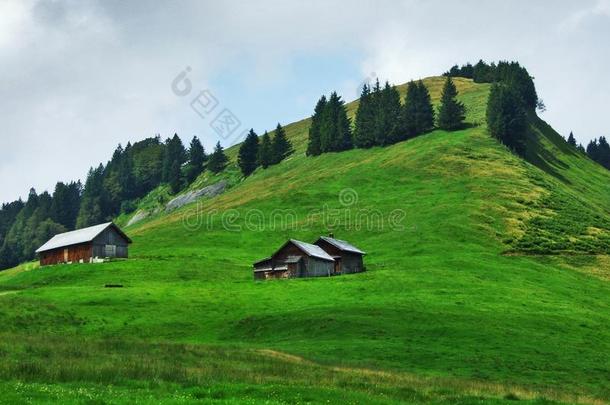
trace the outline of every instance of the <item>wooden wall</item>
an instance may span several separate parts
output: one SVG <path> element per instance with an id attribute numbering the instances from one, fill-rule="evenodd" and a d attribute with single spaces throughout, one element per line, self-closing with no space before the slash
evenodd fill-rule
<path id="1" fill-rule="evenodd" d="M 88 262 L 92 256 L 92 246 L 89 242 L 85 244 L 74 245 L 65 248 L 61 248 L 45 252 L 40 253 L 40 265 L 47 265 L 71 262 L 74 263 L 81 261 Z"/>
<path id="2" fill-rule="evenodd" d="M 315 243 L 324 250 L 331 256 L 341 256 L 338 273 L 355 273 L 364 271 L 363 256 L 359 254 L 343 251 L 338 248 L 325 240 L 322 239 Z"/>

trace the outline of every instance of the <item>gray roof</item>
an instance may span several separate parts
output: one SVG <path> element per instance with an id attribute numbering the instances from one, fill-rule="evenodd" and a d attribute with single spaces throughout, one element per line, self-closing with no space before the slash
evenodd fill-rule
<path id="1" fill-rule="evenodd" d="M 111 222 L 101 224 L 89 227 L 55 235 L 48 241 L 36 250 L 37 253 L 73 245 L 83 243 L 90 242 L 110 226 L 114 227 L 128 242 L 132 242 L 118 227 Z"/>
<path id="2" fill-rule="evenodd" d="M 352 245 L 346 241 L 333 238 L 329 237 L 322 236 L 319 238 L 331 244 L 341 250 L 355 253 L 362 254 L 362 255 L 366 254 L 365 252 Z"/>
<path id="3" fill-rule="evenodd" d="M 293 243 L 297 246 L 309 256 L 317 257 L 324 260 L 333 261 L 334 263 L 334 259 L 319 246 L 300 241 L 292 239 L 289 241 Z"/>

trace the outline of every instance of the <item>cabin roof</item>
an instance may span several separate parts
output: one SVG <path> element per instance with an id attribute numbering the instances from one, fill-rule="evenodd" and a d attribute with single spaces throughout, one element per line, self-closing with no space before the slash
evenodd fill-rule
<path id="1" fill-rule="evenodd" d="M 47 251 L 73 245 L 77 244 L 90 242 L 108 228 L 112 227 L 129 243 L 131 243 L 131 239 L 117 226 L 111 222 L 101 224 L 85 228 L 59 234 L 54 236 L 44 244 L 36 250 L 36 253 Z"/>
<path id="2" fill-rule="evenodd" d="M 334 262 L 334 259 L 319 246 L 300 241 L 292 239 L 288 242 L 292 242 L 294 244 L 306 254 L 309 256 L 315 257 L 320 259 Z"/>
<path id="3" fill-rule="evenodd" d="M 323 240 L 331 244 L 340 250 L 355 253 L 364 255 L 366 253 L 346 241 L 333 238 L 329 237 L 321 236 L 318 240 Z"/>

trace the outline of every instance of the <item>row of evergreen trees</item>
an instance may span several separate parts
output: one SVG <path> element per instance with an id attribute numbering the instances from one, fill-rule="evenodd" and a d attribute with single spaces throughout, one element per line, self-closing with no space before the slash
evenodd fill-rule
<path id="1" fill-rule="evenodd" d="M 197 178 L 206 168 L 216 174 L 226 167 L 228 160 L 221 145 L 218 143 L 213 153 L 208 156 L 198 138 L 194 136 L 187 150 L 178 136 L 175 135 L 162 143 L 159 136 L 143 140 L 132 145 L 129 142 L 125 148 L 120 145 L 116 148 L 109 162 L 90 169 L 84 187 L 80 182 L 58 183 L 52 195 L 46 192 L 39 195 L 32 188 L 26 202 L 19 200 L 3 205 L 0 209 L 0 269 L 9 267 L 34 257 L 34 250 L 54 234 L 100 223 L 112 219 L 122 212 L 131 212 L 135 207 L 135 202 L 163 183 L 168 184 L 172 193 L 178 192 Z"/>
<path id="2" fill-rule="evenodd" d="M 493 82 L 488 99 L 486 114 L 488 129 L 493 136 L 516 153 L 522 156 L 526 153 L 528 125 L 528 115 L 533 115 L 540 105 L 533 80 L 526 69 L 515 62 L 499 62 L 498 65 L 492 64 L 488 65 L 481 61 L 475 66 L 474 73 L 483 66 L 489 74 L 484 80 Z M 453 68 L 446 74 L 452 76 L 455 72 Z"/>
<path id="3" fill-rule="evenodd" d="M 264 169 L 268 167 L 279 163 L 293 153 L 293 147 L 287 138 L 283 127 L 278 123 L 274 133 L 273 138 L 266 130 L 261 138 L 251 129 L 239 149 L 238 156 L 238 164 L 244 176 L 248 176 L 252 173 L 260 166 Z"/>
<path id="4" fill-rule="evenodd" d="M 355 148 L 366 148 L 389 145 L 411 138 L 430 131 L 437 125 L 439 129 L 454 130 L 464 127 L 465 106 L 457 100 L 457 90 L 451 78 L 447 77 L 443 89 L 438 114 L 435 113 L 428 90 L 422 81 L 408 83 L 404 104 L 402 104 L 398 90 L 387 82 L 382 88 L 378 80 L 372 88 L 364 84 L 355 117 L 353 132 L 344 102 L 336 92 L 331 93 L 328 99 L 323 95 L 316 104 L 309 131 L 309 140 L 306 155 L 314 156 L 327 152 L 335 152 Z"/>
<path id="5" fill-rule="evenodd" d="M 67 184 L 58 182 L 52 195 L 47 192 L 38 195 L 35 190 L 31 188 L 27 201 L 18 200 L 7 204 L 3 204 L 0 210 L 0 269 L 11 267 L 25 260 L 33 259 L 35 249 L 36 249 L 54 235 L 74 228 L 77 215 L 80 209 L 81 193 L 82 187 L 80 182 L 72 182 Z"/>
<path id="6" fill-rule="evenodd" d="M 610 146 L 608 142 L 605 137 L 602 136 L 598 139 L 594 139 L 587 145 L 586 152 L 589 157 L 593 160 L 601 165 L 610 171 Z"/>
<path id="7" fill-rule="evenodd" d="M 511 87 L 518 93 L 527 109 L 534 109 L 540 106 L 539 101 L 533 80 L 526 69 L 517 62 L 501 61 L 496 64 L 494 63 L 488 64 L 481 59 L 477 64 L 473 66 L 469 63 L 460 67 L 457 65 L 453 66 L 449 71 L 444 73 L 445 76 L 452 77 L 460 77 L 471 78 L 474 82 L 481 83 L 503 83 Z"/>

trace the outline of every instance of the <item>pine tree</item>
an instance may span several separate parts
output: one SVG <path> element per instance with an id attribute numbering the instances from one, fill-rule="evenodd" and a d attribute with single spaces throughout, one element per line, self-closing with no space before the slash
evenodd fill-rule
<path id="1" fill-rule="evenodd" d="M 576 144 L 577 145 L 575 137 L 574 137 L 572 132 L 571 131 L 568 137 L 567 142 L 570 146 L 576 147 Z"/>
<path id="2" fill-rule="evenodd" d="M 325 113 L 327 104 L 328 103 L 326 97 L 323 95 L 319 100 L 316 105 L 311 121 L 311 125 L 309 131 L 309 137 L 308 144 L 306 152 L 307 156 L 316 156 L 322 154 L 321 143 L 321 129 L 323 117 Z"/>
<path id="3" fill-rule="evenodd" d="M 96 168 L 91 168 L 88 174 L 84 189 L 76 225 L 77 228 L 82 228 L 98 224 L 103 222 L 105 218 L 104 213 L 105 198 L 106 194 L 103 184 L 104 168 L 101 164 Z"/>
<path id="4" fill-rule="evenodd" d="M 272 147 L 272 164 L 278 164 L 294 152 L 291 142 L 287 138 L 285 131 L 282 126 L 278 123 L 276 127 L 275 133 L 273 138 Z"/>
<path id="5" fill-rule="evenodd" d="M 52 197 L 51 213 L 50 216 L 53 221 L 63 226 L 69 230 L 73 230 L 76 224 L 76 220 L 80 206 L 81 192 L 81 187 L 80 182 L 72 182 L 67 185 L 59 181 L 55 186 L 55 190 Z"/>
<path id="6" fill-rule="evenodd" d="M 407 86 L 407 90 L 402 110 L 400 121 L 400 140 L 408 139 L 418 135 L 418 129 L 417 122 L 418 116 L 417 112 L 420 98 L 418 85 L 414 82 L 410 81 Z"/>
<path id="7" fill-rule="evenodd" d="M 188 164 L 186 170 L 186 175 L 188 183 L 192 183 L 204 170 L 204 165 L 206 158 L 206 156 L 204 148 L 197 136 L 194 136 L 191 141 L 190 146 L 188 152 Z"/>
<path id="8" fill-rule="evenodd" d="M 418 134 L 422 134 L 430 131 L 434 128 L 435 114 L 430 95 L 427 88 L 423 82 L 420 79 L 417 84 L 417 93 L 418 107 L 416 113 L 416 129 Z"/>
<path id="9" fill-rule="evenodd" d="M 190 144 L 189 153 L 189 162 L 196 170 L 203 171 L 203 166 L 206 159 L 205 149 L 204 148 L 197 136 L 194 136 Z"/>
<path id="10" fill-rule="evenodd" d="M 610 146 L 605 137 L 601 136 L 599 140 L 595 139 L 590 142 L 588 146 L 586 151 L 590 158 L 604 167 L 610 170 Z"/>
<path id="11" fill-rule="evenodd" d="M 220 144 L 218 141 L 213 152 L 209 157 L 207 167 L 210 171 L 214 173 L 218 173 L 224 170 L 228 162 L 228 159 L 224 152 L 224 150 Z"/>
<path id="12" fill-rule="evenodd" d="M 451 78 L 452 77 L 447 77 L 441 95 L 441 102 L 438 114 L 438 128 L 450 131 L 462 128 L 464 124 L 465 114 L 465 108 L 463 104 L 457 100 L 457 90 Z"/>
<path id="13" fill-rule="evenodd" d="M 376 99 L 375 130 L 375 144 L 383 146 L 397 142 L 399 140 L 398 131 L 401 111 L 400 96 L 397 90 L 386 81 L 383 89 L 378 90 Z"/>
<path id="14" fill-rule="evenodd" d="M 353 148 L 353 141 L 351 131 L 351 126 L 344 103 L 340 96 L 334 91 L 330 96 L 327 104 L 322 115 L 322 120 L 320 130 L 320 148 L 322 152 L 337 152 Z"/>
<path id="15" fill-rule="evenodd" d="M 239 149 L 238 156 L 238 164 L 244 176 L 249 176 L 253 172 L 254 172 L 258 165 L 258 152 L 259 142 L 258 135 L 251 129 Z"/>
<path id="16" fill-rule="evenodd" d="M 359 148 L 369 148 L 375 145 L 375 108 L 369 86 L 364 84 L 361 93 L 355 119 L 354 140 L 354 145 Z"/>
<path id="17" fill-rule="evenodd" d="M 527 116 L 519 95 L 515 90 L 504 84 L 494 84 L 491 89 L 488 101 L 486 113 L 488 128 L 491 134 L 504 144 L 522 156 L 525 152 L 525 147 L 527 124 Z"/>
<path id="18" fill-rule="evenodd" d="M 266 130 L 261 139 L 258 151 L 258 163 L 264 170 L 268 167 L 273 164 L 273 145 L 270 136 Z"/>

